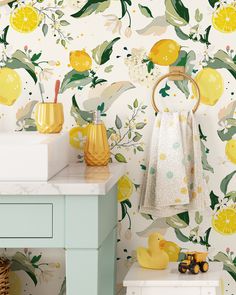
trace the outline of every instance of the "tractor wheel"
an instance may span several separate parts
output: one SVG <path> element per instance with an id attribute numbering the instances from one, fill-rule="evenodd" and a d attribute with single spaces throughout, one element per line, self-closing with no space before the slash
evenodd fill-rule
<path id="1" fill-rule="evenodd" d="M 209 268 L 209 266 L 208 262 L 203 262 L 200 264 L 200 268 L 201 272 L 207 272 Z"/>
<path id="2" fill-rule="evenodd" d="M 179 264 L 178 269 L 180 273 L 186 273 L 187 269 L 186 267 L 181 264 Z"/>
<path id="3" fill-rule="evenodd" d="M 190 272 L 193 274 L 198 274 L 200 270 L 200 266 L 197 264 L 192 264 L 190 267 Z"/>

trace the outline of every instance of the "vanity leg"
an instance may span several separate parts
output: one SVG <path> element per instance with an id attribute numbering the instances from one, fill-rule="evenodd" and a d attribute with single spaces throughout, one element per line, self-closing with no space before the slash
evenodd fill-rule
<path id="1" fill-rule="evenodd" d="M 66 249 L 66 295 L 78 295 L 83 294 L 94 295 L 98 295 L 98 271 L 97 267 L 98 263 L 98 251 L 96 250 L 70 249 Z"/>
<path id="2" fill-rule="evenodd" d="M 116 227 L 108 236 L 99 249 L 66 249 L 66 295 L 115 295 L 115 289 L 116 269 L 115 265 L 116 259 L 115 260 L 116 252 Z"/>

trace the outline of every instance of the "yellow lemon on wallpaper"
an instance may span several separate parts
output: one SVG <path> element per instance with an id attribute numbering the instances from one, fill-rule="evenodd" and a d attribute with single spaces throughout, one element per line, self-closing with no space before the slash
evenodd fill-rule
<path id="1" fill-rule="evenodd" d="M 179 260 L 178 259 L 180 251 L 180 247 L 175 243 L 171 241 L 166 241 L 164 245 L 164 246 L 163 250 L 167 253 L 169 257 L 169 261 L 171 262 L 175 262 Z"/>
<path id="2" fill-rule="evenodd" d="M 217 70 L 210 68 L 204 68 L 196 75 L 195 80 L 198 85 L 200 89 L 201 98 L 201 102 L 204 104 L 212 106 L 216 104 L 219 99 L 222 95 L 224 90 L 224 84 L 223 79 L 221 75 Z M 194 95 L 196 96 L 196 90 L 194 86 L 192 86 L 192 90 Z"/>
<path id="3" fill-rule="evenodd" d="M 9 275 L 10 289 L 10 295 L 21 295 L 22 289 L 22 284 L 20 279 L 16 272 L 11 271 Z"/>
<path id="4" fill-rule="evenodd" d="M 231 235 L 236 233 L 236 209 L 233 207 L 228 207 L 220 210 L 213 216 L 212 221 L 213 228 L 219 233 L 223 235 Z"/>
<path id="5" fill-rule="evenodd" d="M 180 47 L 180 46 L 176 41 L 169 39 L 163 39 L 154 44 L 150 51 L 149 56 L 148 56 L 151 61 L 156 64 L 166 66 L 173 64 L 177 59 L 179 55 Z"/>
<path id="6" fill-rule="evenodd" d="M 236 29 L 236 8 L 234 5 L 230 4 L 231 5 L 224 6 L 224 5 L 220 7 L 213 13 L 212 20 L 213 27 L 217 30 L 224 33 L 230 33 L 235 31 Z"/>
<path id="7" fill-rule="evenodd" d="M 117 197 L 119 202 L 121 202 L 125 200 L 129 199 L 133 192 L 133 183 L 128 176 L 125 175 L 121 177 L 118 182 L 118 193 Z"/>
<path id="8" fill-rule="evenodd" d="M 13 104 L 18 98 L 21 94 L 22 88 L 21 78 L 15 70 L 5 67 L 0 69 L 0 104 L 8 105 L 9 106 Z"/>
<path id="9" fill-rule="evenodd" d="M 236 164 L 236 140 L 234 139 L 232 139 L 228 141 L 225 148 L 225 153 L 228 158 L 232 163 Z"/>
<path id="10" fill-rule="evenodd" d="M 88 125 L 87 125 L 83 127 L 81 126 L 77 126 L 73 128 L 69 131 L 70 144 L 75 148 L 81 150 L 83 150 L 85 141 L 88 133 Z"/>
<path id="11" fill-rule="evenodd" d="M 77 50 L 75 51 L 71 51 L 70 54 L 70 64 L 74 70 L 78 71 L 79 72 L 83 72 L 91 69 L 92 65 L 92 60 L 88 53 L 84 50 Z"/>
<path id="12" fill-rule="evenodd" d="M 33 6 L 29 5 L 24 5 L 26 6 L 21 6 L 17 8 L 11 13 L 10 18 L 10 23 L 12 28 L 17 31 L 21 33 L 29 33 L 34 31 L 38 26 L 40 22 L 40 16 L 38 12 Z"/>

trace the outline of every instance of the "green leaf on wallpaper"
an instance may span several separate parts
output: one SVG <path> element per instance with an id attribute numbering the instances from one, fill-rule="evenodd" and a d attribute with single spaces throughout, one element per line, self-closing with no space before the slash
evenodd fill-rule
<path id="1" fill-rule="evenodd" d="M 67 21 L 65 20 L 60 20 L 60 25 L 63 26 L 67 26 L 71 24 Z"/>
<path id="2" fill-rule="evenodd" d="M 140 133 L 136 132 L 135 131 L 135 135 L 132 140 L 135 142 L 139 142 L 137 141 L 141 140 L 142 136 Z"/>
<path id="3" fill-rule="evenodd" d="M 206 65 L 209 67 L 216 69 L 224 68 L 228 70 L 234 77 L 236 80 L 236 63 L 228 53 L 222 50 L 218 50 L 214 56 L 214 58 L 209 60 L 208 64 Z"/>
<path id="4" fill-rule="evenodd" d="M 92 78 L 90 76 L 89 78 L 89 73 L 88 71 L 82 72 L 78 72 L 74 70 L 73 70 L 66 74 L 62 82 L 61 88 L 60 89 L 60 93 L 62 93 L 66 90 L 70 88 L 74 88 L 86 86 L 92 82 Z"/>
<path id="5" fill-rule="evenodd" d="M 236 170 L 226 176 L 221 182 L 220 187 L 221 190 L 224 195 L 228 194 L 227 193 L 228 186 L 231 180 L 235 174 L 236 172 Z"/>
<path id="6" fill-rule="evenodd" d="M 130 7 L 132 5 L 132 1 L 130 0 L 122 0 L 125 1 Z"/>
<path id="7" fill-rule="evenodd" d="M 125 92 L 131 89 L 135 88 L 135 87 L 131 82 L 127 81 L 118 81 L 110 84 L 106 83 L 98 87 L 99 91 L 95 88 L 90 91 L 86 100 L 84 100 L 83 105 L 84 109 L 89 111 L 94 110 L 96 110 L 97 106 L 104 102 L 104 111 L 107 111 L 118 98 Z"/>
<path id="8" fill-rule="evenodd" d="M 154 68 L 155 66 L 153 62 L 151 61 L 149 61 L 146 63 L 147 67 L 148 73 L 152 73 L 151 72 Z"/>
<path id="9" fill-rule="evenodd" d="M 182 220 L 188 225 L 189 225 L 189 221 L 190 221 L 189 217 L 189 213 L 187 212 L 182 212 L 184 213 L 180 213 L 176 215 Z"/>
<path id="10" fill-rule="evenodd" d="M 143 213 L 141 213 L 141 216 L 147 220 L 153 220 L 153 219 L 152 215 Z"/>
<path id="11" fill-rule="evenodd" d="M 214 261 L 223 262 L 224 267 L 224 271 L 225 270 L 231 274 L 232 275 L 231 273 L 233 273 L 235 278 L 236 274 L 236 266 L 233 262 L 232 259 L 229 258 L 226 254 L 222 252 L 218 252 L 214 257 Z"/>
<path id="12" fill-rule="evenodd" d="M 36 61 L 41 57 L 42 53 L 41 52 L 37 54 L 33 54 L 32 58 L 31 56 L 31 61 L 34 62 Z"/>
<path id="13" fill-rule="evenodd" d="M 115 159 L 119 162 L 123 163 L 127 163 L 127 161 L 125 157 L 123 157 L 125 156 L 120 153 L 116 153 L 118 154 L 115 154 Z"/>
<path id="14" fill-rule="evenodd" d="M 30 75 L 33 79 L 36 84 L 37 80 L 37 77 L 35 71 L 35 67 L 31 60 L 29 58 L 24 52 L 20 50 L 16 50 L 13 54 L 11 58 L 7 60 L 6 65 L 8 67 L 14 69 L 25 69 Z"/>
<path id="15" fill-rule="evenodd" d="M 201 147 L 201 159 L 203 168 L 205 171 L 209 171 L 213 173 L 214 173 L 214 169 L 213 168 L 209 163 L 207 158 L 207 154 L 209 151 L 206 147 L 202 140 L 200 141 Z"/>
<path id="16" fill-rule="evenodd" d="M 210 233 L 212 229 L 210 226 L 205 232 L 204 241 L 207 248 L 207 250 L 209 246 L 210 248 L 209 241 Z"/>
<path id="17" fill-rule="evenodd" d="M 153 18 L 152 12 L 151 12 L 150 8 L 149 8 L 146 6 L 144 6 L 140 4 L 138 4 L 138 6 L 140 10 L 141 13 L 145 16 L 149 18 Z"/>
<path id="18" fill-rule="evenodd" d="M 8 2 L 8 6 L 11 8 L 14 6 L 12 5 L 18 1 L 16 0 L 11 0 L 9 4 Z"/>
<path id="19" fill-rule="evenodd" d="M 173 215 L 175 216 L 168 217 L 166 218 L 166 222 L 170 227 L 179 229 L 180 228 L 185 228 L 189 225 L 186 222 L 177 215 Z"/>
<path id="20" fill-rule="evenodd" d="M 232 191 L 228 192 L 225 196 L 227 198 L 229 199 L 227 200 L 232 200 L 235 204 L 236 200 L 236 191 Z"/>
<path id="21" fill-rule="evenodd" d="M 170 87 L 167 82 L 166 82 L 165 86 L 159 90 L 159 95 L 160 93 L 162 97 L 166 97 L 170 95 L 166 92 L 171 89 L 170 88 Z"/>
<path id="22" fill-rule="evenodd" d="M 88 123 L 92 121 L 93 117 L 92 113 L 90 112 L 85 111 L 80 109 L 78 105 L 76 100 L 75 95 L 73 95 L 72 100 L 72 105 L 70 114 L 71 114 L 77 124 L 82 126 L 87 124 Z"/>
<path id="23" fill-rule="evenodd" d="M 38 101 L 34 100 L 31 100 L 33 101 L 29 101 L 25 106 L 23 106 L 17 110 L 16 115 L 16 125 L 21 128 L 23 127 L 23 129 L 27 130 L 31 129 L 36 128 L 35 124 L 35 120 L 31 118 L 33 110 Z"/>
<path id="24" fill-rule="evenodd" d="M 136 130 L 137 129 L 143 129 L 146 125 L 146 123 L 142 122 L 138 123 L 135 125 Z"/>
<path id="25" fill-rule="evenodd" d="M 198 210 L 197 212 L 196 210 L 195 215 L 195 221 L 198 225 L 202 223 L 203 219 L 203 217 Z"/>
<path id="26" fill-rule="evenodd" d="M 212 210 L 214 210 L 216 205 L 220 204 L 219 203 L 219 197 L 217 195 L 216 196 L 212 190 L 210 193 L 211 206 L 210 204 L 210 206 Z"/>
<path id="27" fill-rule="evenodd" d="M 117 129 L 121 129 L 122 127 L 122 122 L 118 115 L 116 115 L 115 124 Z"/>
<path id="28" fill-rule="evenodd" d="M 188 40 L 189 38 L 189 36 L 182 31 L 179 27 L 175 26 L 175 30 L 176 34 L 180 39 L 184 40 Z"/>
<path id="29" fill-rule="evenodd" d="M 201 140 L 206 141 L 207 141 L 207 137 L 203 132 L 200 124 L 198 124 L 199 135 Z"/>
<path id="30" fill-rule="evenodd" d="M 195 19 L 198 23 L 202 21 L 203 17 L 203 15 L 198 8 L 197 10 L 196 8 L 195 15 Z"/>
<path id="31" fill-rule="evenodd" d="M 31 260 L 31 263 L 34 264 L 36 263 L 41 259 L 42 255 L 37 255 L 39 256 L 33 256 Z"/>
<path id="32" fill-rule="evenodd" d="M 34 282 L 35 286 L 36 286 L 38 282 L 37 279 L 36 275 L 34 273 L 30 272 L 26 272 L 32 280 Z"/>
<path id="33" fill-rule="evenodd" d="M 106 73 L 110 73 L 112 70 L 114 66 L 112 65 L 110 65 L 108 66 L 104 69 L 105 74 Z"/>
<path id="34" fill-rule="evenodd" d="M 120 0 L 121 10 L 121 17 L 123 18 L 125 15 L 127 11 L 127 5 L 125 1 L 124 0 Z"/>
<path id="35" fill-rule="evenodd" d="M 59 19 L 64 16 L 64 12 L 63 11 L 58 9 L 58 10 L 55 11 L 55 12 Z"/>
<path id="36" fill-rule="evenodd" d="M 105 41 L 92 50 L 92 54 L 93 58 L 98 65 L 100 65 L 104 64 L 108 61 L 109 61 L 111 55 L 113 51 L 113 46 L 119 39 L 120 41 L 120 37 L 118 37 L 110 41 Z"/>
<path id="37" fill-rule="evenodd" d="M 219 130 L 217 131 L 218 135 L 222 141 L 228 141 L 232 139 L 232 138 L 236 133 L 236 126 L 232 126 L 226 129 Z"/>
<path id="38" fill-rule="evenodd" d="M 230 126 L 236 126 L 236 119 L 234 118 L 227 118 L 225 121 L 228 127 L 228 125 L 232 125 Z"/>
<path id="39" fill-rule="evenodd" d="M 71 15 L 71 16 L 76 18 L 83 17 L 90 15 L 93 13 L 97 13 L 105 11 L 110 5 L 110 0 L 88 0 L 86 4 L 77 12 Z"/>
<path id="40" fill-rule="evenodd" d="M 147 165 L 141 164 L 140 165 L 141 170 L 142 170 L 146 171 L 147 167 L 145 166 Z"/>
<path id="41" fill-rule="evenodd" d="M 184 63 L 185 69 L 185 73 L 189 75 L 190 77 L 192 74 L 192 72 L 195 65 L 194 63 L 196 59 L 196 55 L 194 51 L 192 50 L 189 52 L 185 54 L 187 54 L 185 58 L 184 54 L 182 57 L 182 61 L 185 61 L 185 65 Z M 175 85 L 184 93 L 187 99 L 189 98 L 190 93 L 188 84 L 188 80 L 183 80 L 181 81 L 174 81 Z"/>
<path id="42" fill-rule="evenodd" d="M 9 28 L 9 26 L 8 26 L 3 29 L 3 33 L 0 38 L 0 43 L 4 44 L 5 46 L 9 44 L 7 41 L 7 35 Z"/>
<path id="43" fill-rule="evenodd" d="M 216 3 L 220 3 L 219 0 L 208 0 L 209 4 L 214 8 L 214 7 Z"/>
<path id="44" fill-rule="evenodd" d="M 126 216 L 127 212 L 127 208 L 125 204 L 125 203 L 122 202 L 120 203 L 121 207 L 121 220 L 118 221 L 122 221 Z"/>
<path id="45" fill-rule="evenodd" d="M 165 0 L 166 12 L 166 18 L 167 22 L 176 27 L 183 26 L 187 25 L 189 22 L 189 13 L 188 9 L 184 6 L 181 0 Z"/>
<path id="46" fill-rule="evenodd" d="M 49 27 L 48 26 L 45 22 L 42 27 L 42 31 L 44 36 L 46 36 L 48 32 Z"/>
<path id="47" fill-rule="evenodd" d="M 116 134 L 116 130 L 115 132 L 114 128 L 108 128 L 107 130 L 107 134 L 108 140 L 112 134 Z"/>
<path id="48" fill-rule="evenodd" d="M 23 130 L 26 131 L 37 131 L 37 127 L 35 121 L 35 119 L 31 118 L 27 118 L 23 120 Z"/>
<path id="49" fill-rule="evenodd" d="M 121 202 L 124 204 L 125 204 L 130 208 L 132 208 L 132 206 L 131 202 L 127 199 Z"/>
<path id="50" fill-rule="evenodd" d="M 174 230 L 177 238 L 181 241 L 184 242 L 188 242 L 189 240 L 189 238 L 182 233 L 178 228 L 175 228 Z"/>
<path id="51" fill-rule="evenodd" d="M 137 148 L 138 151 L 144 151 L 143 147 L 139 146 Z"/>
<path id="52" fill-rule="evenodd" d="M 170 65 L 173 66 L 185 66 L 187 61 L 187 52 L 183 50 L 180 50 L 179 55 L 176 61 L 172 64 Z"/>
<path id="53" fill-rule="evenodd" d="M 138 108 L 138 100 L 136 98 L 133 103 L 133 107 L 136 108 Z"/>
<path id="54" fill-rule="evenodd" d="M 170 24 L 166 21 L 166 19 L 165 15 L 160 15 L 162 16 L 158 16 L 151 20 L 151 22 L 149 23 L 144 27 L 138 30 L 136 30 L 137 33 L 144 36 L 152 35 L 156 36 L 157 35 L 159 36 L 166 32 L 167 28 Z"/>

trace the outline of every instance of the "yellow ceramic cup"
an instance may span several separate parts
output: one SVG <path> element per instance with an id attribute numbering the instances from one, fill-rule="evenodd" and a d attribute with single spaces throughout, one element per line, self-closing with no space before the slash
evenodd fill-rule
<path id="1" fill-rule="evenodd" d="M 36 106 L 35 118 L 37 129 L 40 133 L 59 133 L 62 129 L 64 121 L 63 105 L 60 103 L 38 103 Z"/>

